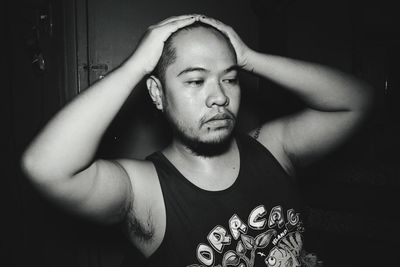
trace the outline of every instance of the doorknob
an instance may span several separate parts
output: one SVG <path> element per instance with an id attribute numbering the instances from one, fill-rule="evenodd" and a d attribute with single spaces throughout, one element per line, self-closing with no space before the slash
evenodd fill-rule
<path id="1" fill-rule="evenodd" d="M 100 71 L 107 72 L 108 70 L 108 65 L 106 64 L 101 63 L 97 64 L 94 64 L 89 66 L 89 69 L 93 71 Z"/>
<path id="2" fill-rule="evenodd" d="M 95 64 L 90 66 L 90 70 L 92 71 L 99 72 L 98 74 L 97 72 L 98 78 L 99 79 L 103 79 L 108 70 L 108 65 L 106 64 L 98 63 L 100 64 Z"/>
<path id="3" fill-rule="evenodd" d="M 107 72 L 108 70 L 108 65 L 103 63 L 97 63 L 99 64 L 94 64 L 86 65 L 88 64 L 83 64 L 83 69 L 93 71 L 100 71 Z"/>

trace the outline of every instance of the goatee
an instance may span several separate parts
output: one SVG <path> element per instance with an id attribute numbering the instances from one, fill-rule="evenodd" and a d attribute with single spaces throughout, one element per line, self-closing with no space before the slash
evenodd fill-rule
<path id="1" fill-rule="evenodd" d="M 188 149 L 194 154 L 198 156 L 206 157 L 210 157 L 217 156 L 222 154 L 228 150 L 232 142 L 232 133 L 225 137 L 215 140 L 208 142 L 204 142 L 197 139 L 191 138 L 186 135 L 180 130 L 174 129 L 174 133 L 177 139 Z"/>
<path id="2" fill-rule="evenodd" d="M 234 115 L 230 116 L 233 125 L 228 134 L 218 138 L 208 141 L 202 141 L 195 137 L 192 137 L 185 133 L 181 126 L 166 114 L 166 117 L 169 122 L 170 127 L 172 128 L 173 136 L 178 140 L 189 150 L 194 154 L 198 156 L 207 157 L 211 157 L 220 155 L 227 151 L 232 143 L 233 135 L 235 131 L 235 125 L 236 119 Z"/>

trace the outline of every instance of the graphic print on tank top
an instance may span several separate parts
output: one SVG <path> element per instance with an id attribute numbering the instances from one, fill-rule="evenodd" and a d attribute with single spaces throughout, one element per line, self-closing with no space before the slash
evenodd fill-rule
<path id="1" fill-rule="evenodd" d="M 166 228 L 163 241 L 158 249 L 148 260 L 148 266 L 196 266 L 223 267 L 227 266 L 254 267 L 268 266 L 277 267 L 301 266 L 312 267 L 320 266 L 315 256 L 304 251 L 304 232 L 301 201 L 297 189 L 292 180 L 269 151 L 257 141 L 247 135 L 239 134 L 236 137 L 240 155 L 240 166 L 237 178 L 232 186 L 222 191 L 208 191 L 199 188 L 187 180 L 171 162 L 161 153 L 156 153 L 147 158 L 153 162 L 156 168 L 162 190 L 166 212 Z"/>
<path id="2" fill-rule="evenodd" d="M 259 205 L 252 210 L 247 218 L 241 218 L 235 214 L 230 218 L 226 228 L 222 225 L 215 226 L 206 237 L 208 243 L 200 243 L 197 247 L 196 255 L 198 262 L 187 267 L 213 266 L 218 267 L 230 266 L 249 267 L 257 266 L 280 267 L 317 266 L 321 264 L 313 254 L 307 254 L 303 249 L 303 245 L 302 234 L 304 230 L 299 215 L 294 209 L 290 209 L 285 212 L 281 206 L 275 206 L 269 212 L 264 205 Z"/>

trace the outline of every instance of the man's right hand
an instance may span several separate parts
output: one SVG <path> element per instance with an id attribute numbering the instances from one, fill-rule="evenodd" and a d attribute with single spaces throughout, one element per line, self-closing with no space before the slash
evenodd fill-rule
<path id="1" fill-rule="evenodd" d="M 157 24 L 150 26 L 147 30 L 142 40 L 138 46 L 132 57 L 133 61 L 138 65 L 142 66 L 145 75 L 149 74 L 153 71 L 157 64 L 162 53 L 164 46 L 165 41 L 169 38 L 171 34 L 175 32 L 179 29 L 193 23 L 199 19 L 199 15 L 183 15 L 168 18 L 164 20 Z"/>

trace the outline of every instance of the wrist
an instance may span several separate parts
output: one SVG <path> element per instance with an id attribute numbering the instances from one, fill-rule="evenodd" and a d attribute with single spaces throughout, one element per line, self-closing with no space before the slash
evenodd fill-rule
<path id="1" fill-rule="evenodd" d="M 123 65 L 123 69 L 124 68 L 131 74 L 135 74 L 141 77 L 142 78 L 151 73 L 152 70 L 147 70 L 145 66 L 145 62 L 136 57 L 134 53 Z"/>
<path id="2" fill-rule="evenodd" d="M 255 72 L 255 59 L 257 58 L 257 54 L 259 54 L 255 51 L 250 49 L 246 52 L 245 59 L 246 59 L 243 65 L 243 69 L 245 69 L 247 71 L 252 73 Z"/>

